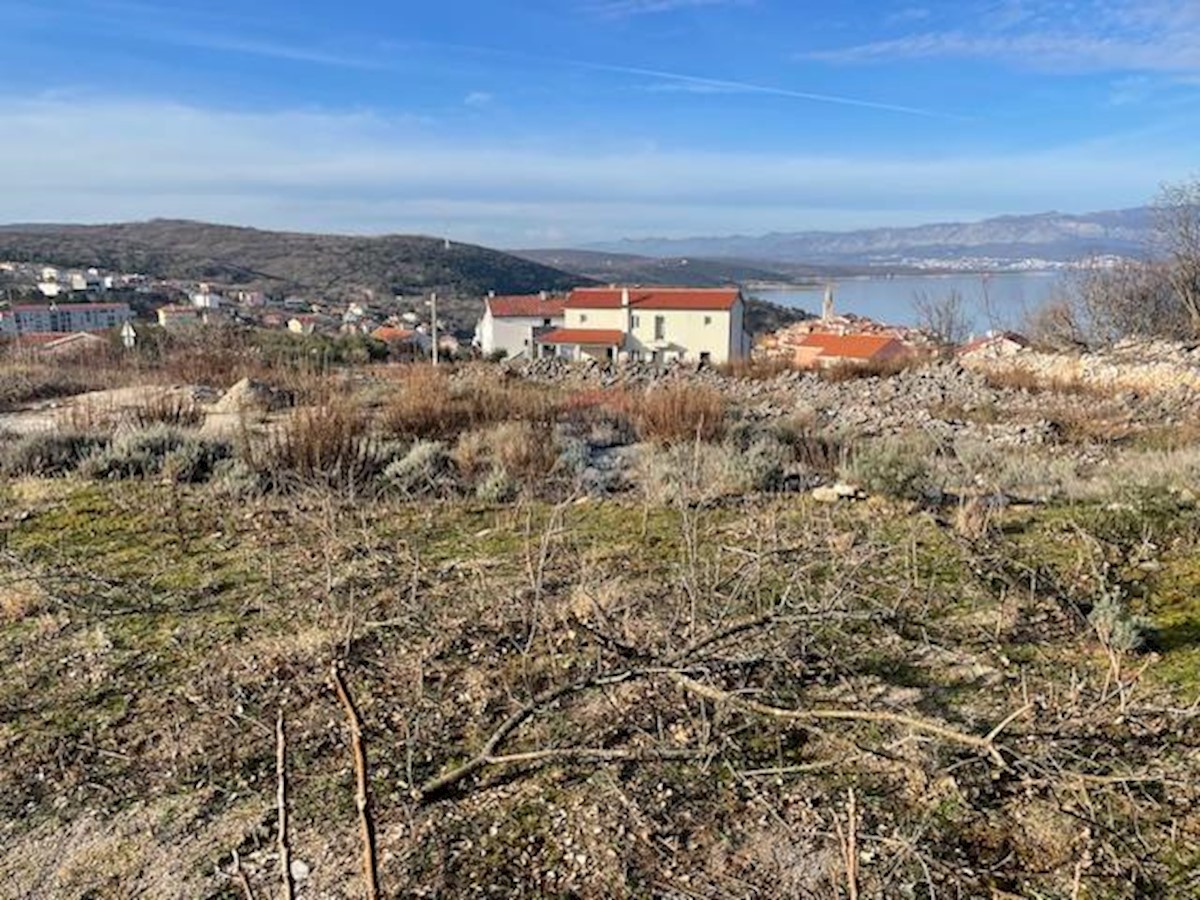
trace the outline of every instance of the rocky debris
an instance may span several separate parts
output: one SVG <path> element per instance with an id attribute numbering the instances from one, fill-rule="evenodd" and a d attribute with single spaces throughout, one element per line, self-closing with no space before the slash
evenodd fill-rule
<path id="1" fill-rule="evenodd" d="M 1200 410 L 1200 351 L 1183 346 L 1143 343 L 1094 354 L 1049 354 L 1026 350 L 1001 359 L 941 360 L 905 369 L 894 375 L 832 380 L 812 371 L 787 371 L 766 379 L 736 378 L 711 368 L 683 365 L 570 363 L 555 359 L 510 363 L 506 368 L 507 376 L 554 384 L 569 390 L 619 389 L 634 390 L 683 381 L 709 386 L 723 393 L 737 416 L 750 424 L 803 419 L 818 432 L 866 437 L 889 437 L 919 429 L 940 445 L 949 446 L 962 436 L 1009 447 L 1050 446 L 1061 439 L 1056 418 L 1073 408 L 1114 418 L 1114 428 L 1170 426 L 1189 420 Z M 1017 365 L 1029 367 L 1041 382 L 1093 386 L 1099 394 L 1093 397 L 1048 391 L 1041 393 L 1007 385 L 988 376 Z"/>
<path id="2" fill-rule="evenodd" d="M 219 414 L 233 414 L 247 412 L 263 413 L 276 411 L 290 405 L 292 401 L 290 393 L 265 383 L 246 378 L 233 385 L 212 407 L 213 412 Z"/>
<path id="3" fill-rule="evenodd" d="M 830 485 L 819 486 L 811 491 L 811 496 L 815 501 L 823 503 L 837 503 L 842 501 L 867 500 L 867 493 L 859 486 L 840 481 Z"/>

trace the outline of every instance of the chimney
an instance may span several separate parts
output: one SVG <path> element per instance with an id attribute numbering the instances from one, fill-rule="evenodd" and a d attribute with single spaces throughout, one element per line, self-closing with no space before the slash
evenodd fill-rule
<path id="1" fill-rule="evenodd" d="M 630 294 L 629 289 L 626 287 L 622 288 L 621 301 L 621 306 L 627 309 L 630 305 Z"/>
<path id="2" fill-rule="evenodd" d="M 539 297 L 541 301 L 545 301 L 548 299 L 548 295 L 547 291 L 543 290 L 539 292 Z"/>

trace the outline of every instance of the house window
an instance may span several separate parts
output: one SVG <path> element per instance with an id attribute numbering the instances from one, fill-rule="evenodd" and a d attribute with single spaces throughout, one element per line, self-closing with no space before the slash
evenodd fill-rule
<path id="1" fill-rule="evenodd" d="M 654 323 L 654 340 L 661 340 L 665 339 L 665 317 L 656 315 Z"/>
<path id="2" fill-rule="evenodd" d="M 582 323 L 586 323 L 588 319 L 586 314 L 580 314 L 580 322 Z"/>
<path id="3" fill-rule="evenodd" d="M 704 325 L 711 325 L 712 323 L 712 317 L 710 316 L 705 316 L 704 319 Z"/>
<path id="4" fill-rule="evenodd" d="M 551 324 L 552 320 L 548 318 L 544 318 L 546 319 L 543 319 L 543 326 L 548 328 Z"/>
<path id="5" fill-rule="evenodd" d="M 700 362 L 703 364 L 709 364 L 711 361 L 711 352 L 700 352 Z"/>
<path id="6" fill-rule="evenodd" d="M 640 317 L 635 315 L 632 318 L 632 327 L 636 329 L 636 328 L 640 327 Z"/>

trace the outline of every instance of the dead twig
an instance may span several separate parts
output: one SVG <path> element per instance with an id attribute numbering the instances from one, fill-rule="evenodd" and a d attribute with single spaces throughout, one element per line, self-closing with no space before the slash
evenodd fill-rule
<path id="1" fill-rule="evenodd" d="M 378 900 L 379 895 L 375 833 L 370 801 L 366 751 L 363 739 L 361 718 L 346 685 L 341 673 L 339 664 L 335 661 L 331 667 L 333 684 L 345 712 L 351 735 L 351 741 L 356 777 L 356 787 L 355 800 L 359 818 L 363 850 L 362 869 L 368 900 Z"/>
<path id="2" fill-rule="evenodd" d="M 866 710 L 820 708 L 804 710 L 787 709 L 760 703 L 697 681 L 677 671 L 669 676 L 683 689 L 709 700 L 762 716 L 789 721 L 813 721 L 828 720 L 863 721 L 901 725 L 955 743 L 982 751 L 1000 768 L 1008 768 L 992 738 L 968 734 L 930 720 L 901 714 Z"/>
<path id="3" fill-rule="evenodd" d="M 240 857 L 236 849 L 232 852 L 233 860 L 233 873 L 238 879 L 245 900 L 257 900 L 252 885 L 245 870 L 241 864 Z"/>
<path id="4" fill-rule="evenodd" d="M 276 756 L 278 839 L 281 875 L 285 900 L 294 900 L 294 891 L 291 872 L 290 846 L 288 838 L 287 789 L 286 766 L 286 738 L 283 709 L 279 707 L 276 726 L 277 752 Z"/>
<path id="5" fill-rule="evenodd" d="M 847 810 L 847 824 L 844 831 L 840 818 L 835 818 L 835 825 L 839 841 L 839 847 L 845 868 L 848 899 L 858 900 L 858 886 L 859 882 L 858 871 L 859 860 L 858 841 L 858 816 L 854 791 L 851 787 L 848 791 Z"/>
<path id="6" fill-rule="evenodd" d="M 606 676 L 594 676 L 585 678 L 542 692 L 513 713 L 498 726 L 477 755 L 460 766 L 442 775 L 426 782 L 413 792 L 414 799 L 421 802 L 470 776 L 490 763 L 501 743 L 526 720 L 540 710 L 570 695 L 600 684 L 617 683 L 634 676 L 635 672 L 631 670 Z"/>

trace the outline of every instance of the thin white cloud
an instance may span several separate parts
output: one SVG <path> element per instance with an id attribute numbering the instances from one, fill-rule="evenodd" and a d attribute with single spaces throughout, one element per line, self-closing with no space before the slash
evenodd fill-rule
<path id="1" fill-rule="evenodd" d="M 722 6 L 747 6 L 752 0 L 593 0 L 586 5 L 589 11 L 598 16 L 606 18 L 627 18 L 641 15 L 671 13 L 683 10 Z"/>
<path id="2" fill-rule="evenodd" d="M 882 151 L 853 158 L 800 153 L 701 152 L 685 149 L 630 148 L 616 139 L 609 145 L 532 141 L 524 147 L 438 136 L 408 120 L 392 121 L 368 114 L 296 113 L 233 113 L 171 104 L 82 98 L 15 100 L 0 97 L 0 129 L 24 139 L 0 143 L 0 170 L 6 173 L 4 216 L 6 220 L 108 221 L 154 217 L 187 217 L 270 227 L 367 232 L 424 232 L 508 246 L 526 242 L 522 236 L 550 228 L 573 242 L 631 236 L 745 232 L 920 222 L 959 210 L 962 215 L 1132 205 L 1154 195 L 1159 179 L 1183 179 L 1194 166 L 1183 141 L 1152 139 L 1132 146 L 1119 141 L 1008 156 L 893 157 Z M 77 135 L 89 135 L 88 166 L 78 166 Z M 1145 165 L 1127 165 L 1135 151 Z"/>
<path id="3" fill-rule="evenodd" d="M 845 96 L 810 92 L 746 82 L 629 66 L 576 61 L 574 65 L 581 68 L 654 78 L 684 86 L 722 90 L 729 92 L 764 95 L 873 110 L 929 118 L 952 119 L 956 116 L 927 109 Z"/>
<path id="4" fill-rule="evenodd" d="M 961 27 L 939 30 L 929 30 L 843 47 L 803 52 L 801 58 L 840 64 L 875 63 L 915 59 L 968 58 L 996 60 L 1024 68 L 1077 72 L 1142 72 L 1187 73 L 1200 71 L 1200 4 L 1173 0 L 1081 0 L 1070 5 L 1043 0 L 1003 0 L 999 3 L 987 2 L 961 8 Z"/>
<path id="5" fill-rule="evenodd" d="M 465 106 L 474 107 L 482 107 L 490 105 L 495 99 L 492 93 L 484 91 L 474 91 L 466 95 L 463 101 Z"/>
<path id="6" fill-rule="evenodd" d="M 385 70 L 390 67 L 383 60 L 363 53 L 343 54 L 307 46 L 276 41 L 191 32 L 160 31 L 154 37 L 181 46 L 324 66 L 375 71 Z"/>

